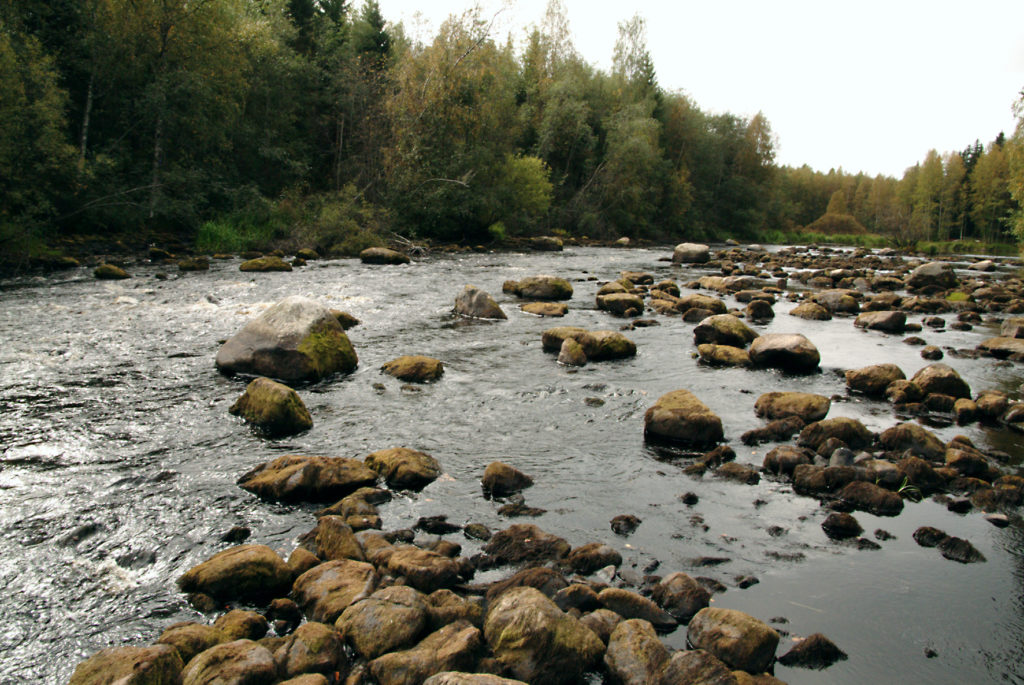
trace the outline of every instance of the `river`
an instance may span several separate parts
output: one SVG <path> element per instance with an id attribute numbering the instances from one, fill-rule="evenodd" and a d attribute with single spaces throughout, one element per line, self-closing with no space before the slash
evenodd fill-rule
<path id="1" fill-rule="evenodd" d="M 815 323 L 786 315 L 794 303 L 779 300 L 771 323 L 752 326 L 757 332 L 803 332 L 821 351 L 821 373 L 793 378 L 772 370 L 712 369 L 696 363 L 691 323 L 651 313 L 660 324 L 625 332 L 639 346 L 636 358 L 569 369 L 541 350 L 541 331 L 558 324 L 616 330 L 623 322 L 594 307 L 597 285 L 630 269 L 685 283 L 713 270 L 664 262 L 672 249 L 577 248 L 558 253 L 435 254 L 406 266 L 366 266 L 355 260 L 316 261 L 291 273 L 244 274 L 237 260 L 215 261 L 208 272 L 179 273 L 174 266 L 130 265 L 131 280 L 98 282 L 87 268 L 0 281 L 0 683 L 65 683 L 78 662 L 104 646 L 151 643 L 175 620 L 207 620 L 188 606 L 173 582 L 182 572 L 229 545 L 219 538 L 236 525 L 251 529 L 250 542 L 270 545 L 286 556 L 313 523 L 316 506 L 262 503 L 235 485 L 239 476 L 258 464 L 286 453 L 357 457 L 388 447 L 408 446 L 437 457 L 446 473 L 420 494 L 403 494 L 380 508 L 385 530 L 409 527 L 421 516 L 446 514 L 453 523 L 481 522 L 496 531 L 520 520 L 498 516 L 498 503 L 484 499 L 478 482 L 487 463 L 500 459 L 533 476 L 536 484 L 525 492 L 526 504 L 548 510 L 531 522 L 578 545 L 601 540 L 623 553 L 626 578 L 680 571 L 717 578 L 729 588 L 714 596 L 714 606 L 741 609 L 787 632 L 780 654 L 798 637 L 821 631 L 850 655 L 824 672 L 776 666 L 776 676 L 790 683 L 1024 682 L 1024 528 L 1018 515 L 1006 529 L 994 528 L 977 512 L 958 516 L 932 500 L 908 505 L 897 519 L 856 513 L 869 538 L 880 527 L 896 536 L 873 551 L 831 542 L 819 527 L 827 512 L 786 483 L 766 478 L 754 486 L 682 474 L 687 461 L 648 448 L 643 441 L 643 413 L 661 394 L 686 387 L 720 416 L 740 462 L 758 465 L 774 444 L 744 447 L 739 434 L 763 424 L 752 408 L 761 392 L 792 389 L 834 397 L 829 416 L 851 416 L 877 432 L 899 422 L 888 403 L 848 395 L 841 370 L 892 361 L 910 375 L 928 363 L 901 337 L 855 329 L 850 317 Z M 361 319 L 348 333 L 360 357 L 357 372 L 299 389 L 316 425 L 304 434 L 280 440 L 260 439 L 227 412 L 245 384 L 217 373 L 213 361 L 219 345 L 265 307 L 292 294 L 309 296 Z M 576 289 L 565 319 L 543 319 L 520 312 L 514 297 L 501 293 L 502 281 L 540 274 L 566 276 Z M 1018 365 L 946 356 L 975 391 L 997 387 L 1018 399 L 1024 370 Z M 407 353 L 441 358 L 447 371 L 439 382 L 411 389 L 378 371 L 384 362 Z M 923 524 L 972 541 L 988 562 L 962 566 L 914 543 L 911 533 Z M 510 318 L 502 323 L 453 320 L 452 304 L 465 283 L 491 292 Z M 980 447 L 1004 450 L 1019 464 L 1024 456 L 1024 436 L 977 425 L 931 427 L 943 441 L 964 433 Z M 918 333 L 940 347 L 972 348 L 996 329 L 983 325 L 971 330 Z M 608 523 L 617 514 L 635 514 L 643 523 L 628 537 L 615 536 Z M 710 569 L 692 566 L 703 555 L 730 559 Z M 663 638 L 671 647 L 685 647 L 685 627 Z M 761 582 L 741 590 L 735 579 L 748 574 Z M 467 556 L 480 544 L 455 534 Z M 691 507 L 678 498 L 687 491 L 700 497 Z"/>

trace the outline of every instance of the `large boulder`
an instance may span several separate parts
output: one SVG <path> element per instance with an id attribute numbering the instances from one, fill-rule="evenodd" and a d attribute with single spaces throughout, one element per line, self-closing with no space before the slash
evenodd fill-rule
<path id="1" fill-rule="evenodd" d="M 175 647 L 170 644 L 160 644 L 146 647 L 114 647 L 101 650 L 77 665 L 67 685 L 109 685 L 115 683 L 126 685 L 168 685 L 179 683 L 183 666 L 182 659 Z"/>
<path id="2" fill-rule="evenodd" d="M 200 592 L 224 600 L 258 600 L 281 596 L 287 593 L 292 581 L 292 573 L 286 562 L 273 550 L 263 545 L 241 545 L 224 550 L 184 573 L 177 581 L 179 588 L 186 593 Z"/>
<path id="3" fill-rule="evenodd" d="M 943 363 L 934 363 L 920 369 L 910 380 L 918 385 L 925 396 L 935 393 L 946 395 L 956 398 L 971 398 L 970 386 L 964 381 L 956 370 Z"/>
<path id="4" fill-rule="evenodd" d="M 883 396 L 886 389 L 893 381 L 906 379 L 905 374 L 896 364 L 886 363 L 872 365 L 856 369 L 845 371 L 846 382 L 849 389 L 871 396 Z"/>
<path id="5" fill-rule="evenodd" d="M 695 243 L 680 243 L 674 247 L 672 261 L 675 263 L 707 263 L 710 259 L 710 249 L 708 245 Z"/>
<path id="6" fill-rule="evenodd" d="M 484 624 L 484 636 L 496 657 L 511 675 L 533 685 L 544 685 L 582 682 L 584 673 L 592 669 L 605 651 L 604 645 L 594 632 L 580 624 L 576 619 L 561 611 L 552 601 L 534 588 L 520 587 L 508 590 L 491 603 Z"/>
<path id="7" fill-rule="evenodd" d="M 405 447 L 398 447 L 378 451 L 366 456 L 365 465 L 380 474 L 391 488 L 420 490 L 440 476 L 442 472 L 440 465 L 435 458 L 425 453 Z"/>
<path id="8" fill-rule="evenodd" d="M 695 344 L 713 344 L 744 348 L 759 336 L 735 316 L 728 314 L 720 314 L 704 318 L 694 329 L 694 338 Z"/>
<path id="9" fill-rule="evenodd" d="M 413 646 L 427 626 L 428 608 L 424 595 L 409 586 L 392 586 L 377 591 L 368 597 L 349 606 L 337 620 L 336 625 L 341 634 L 360 656 L 370 660 L 389 652 Z"/>
<path id="10" fill-rule="evenodd" d="M 505 320 L 507 317 L 500 307 L 488 293 L 472 285 L 466 285 L 463 291 L 456 297 L 454 311 L 459 315 L 472 318 Z"/>
<path id="11" fill-rule="evenodd" d="M 242 396 L 229 408 L 229 413 L 239 416 L 257 430 L 273 437 L 292 435 L 312 428 L 313 422 L 308 410 L 296 392 L 292 388 L 267 378 L 261 377 L 250 382 Z"/>
<path id="12" fill-rule="evenodd" d="M 197 655 L 186 666 L 182 674 L 181 685 L 213 685 L 223 683 L 234 683 L 250 685 L 270 685 L 277 682 L 277 670 L 273 655 L 267 648 L 254 641 L 242 639 L 217 645 Z"/>
<path id="13" fill-rule="evenodd" d="M 754 409 L 757 416 L 772 420 L 798 417 L 805 423 L 811 423 L 823 419 L 827 414 L 831 405 L 831 400 L 827 397 L 815 394 L 798 392 L 770 392 L 761 395 L 755 403 Z"/>
<path id="14" fill-rule="evenodd" d="M 854 323 L 855 327 L 866 328 L 872 330 L 877 330 L 889 333 L 902 333 L 906 326 L 906 314 L 901 311 L 869 311 L 859 314 Z"/>
<path id="15" fill-rule="evenodd" d="M 338 559 L 317 565 L 297 578 L 292 588 L 292 595 L 309 620 L 329 624 L 334 623 L 347 607 L 359 600 L 369 596 L 375 591 L 378 581 L 377 573 L 371 564 L 347 559 Z"/>
<path id="16" fill-rule="evenodd" d="M 410 258 L 406 255 L 402 253 L 391 249 L 380 247 L 370 247 L 362 251 L 359 256 L 362 263 L 367 264 L 376 264 L 393 265 L 410 263 Z"/>
<path id="17" fill-rule="evenodd" d="M 336 316 L 327 308 L 308 298 L 292 295 L 272 306 L 247 324 L 221 347 L 216 358 L 216 366 L 222 373 L 265 376 L 288 382 L 315 381 L 337 372 L 348 373 L 355 369 L 358 362 L 357 355 Z"/>
<path id="18" fill-rule="evenodd" d="M 676 444 L 697 449 L 709 448 L 722 441 L 724 436 L 721 419 L 688 390 L 677 390 L 661 396 L 653 406 L 648 409 L 644 418 L 644 435 L 647 440 Z"/>
<path id="19" fill-rule="evenodd" d="M 480 630 L 465 621 L 456 621 L 429 635 L 411 649 L 382 655 L 369 663 L 370 672 L 377 683 L 389 685 L 419 685 L 433 675 L 448 671 L 471 671 L 476 665 L 483 647 L 483 640 Z"/>
<path id="20" fill-rule="evenodd" d="M 539 300 L 570 300 L 573 294 L 573 288 L 566 279 L 547 275 L 540 275 L 538 276 L 528 277 L 519 281 L 508 281 L 503 284 L 503 291 L 512 293 L 524 299 Z"/>
<path id="21" fill-rule="evenodd" d="M 956 287 L 959 283 L 951 264 L 943 262 L 932 262 L 917 266 L 906 279 L 908 289 L 919 291 L 928 289 L 939 290 L 944 290 Z"/>
<path id="22" fill-rule="evenodd" d="M 694 648 L 706 650 L 732 668 L 755 674 L 765 671 L 773 660 L 780 636 L 774 629 L 751 616 L 737 610 L 708 607 L 700 611 L 689 623 L 687 637 Z"/>
<path id="23" fill-rule="evenodd" d="M 337 500 L 365 486 L 372 486 L 378 479 L 377 473 L 358 460 L 340 457 L 285 455 L 260 465 L 240 478 L 238 484 L 244 489 L 264 499 L 284 501 L 324 501 Z"/>
<path id="24" fill-rule="evenodd" d="M 751 344 L 749 351 L 752 363 L 756 366 L 774 368 L 795 372 L 809 372 L 817 369 L 820 361 L 820 354 L 811 341 L 801 334 L 765 334 L 755 339 Z"/>
<path id="25" fill-rule="evenodd" d="M 381 367 L 381 371 L 398 379 L 406 382 L 425 383 L 438 380 L 444 373 L 444 365 L 440 360 L 422 355 L 406 355 L 387 362 Z"/>

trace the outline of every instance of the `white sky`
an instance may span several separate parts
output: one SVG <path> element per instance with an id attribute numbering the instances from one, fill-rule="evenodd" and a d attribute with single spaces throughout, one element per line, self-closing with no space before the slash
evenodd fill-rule
<path id="1" fill-rule="evenodd" d="M 705 112 L 728 112 L 747 117 L 763 110 L 778 139 L 776 162 L 795 167 L 805 163 L 822 172 L 833 168 L 899 177 L 934 148 L 941 153 L 963 149 L 977 138 L 985 145 L 1001 131 L 1012 135 L 1015 120 L 1010 109 L 1024 85 L 1024 0 L 861 0 L 839 3 L 822 0 L 731 0 L 610 2 L 603 0 L 563 0 L 577 49 L 589 64 L 608 70 L 620 22 L 638 13 L 647 20 L 648 46 L 662 88 L 686 92 Z M 378 0 L 385 20 L 404 23 L 408 35 L 429 41 L 447 15 L 471 8 L 474 0 Z M 481 0 L 486 17 L 507 5 L 496 21 L 496 39 L 521 38 L 525 27 L 542 21 L 547 0 Z"/>

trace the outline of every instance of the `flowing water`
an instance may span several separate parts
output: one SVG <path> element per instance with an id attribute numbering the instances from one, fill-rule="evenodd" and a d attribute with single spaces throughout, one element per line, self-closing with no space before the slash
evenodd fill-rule
<path id="1" fill-rule="evenodd" d="M 421 516 L 446 514 L 453 523 L 482 522 L 495 531 L 510 524 L 481 493 L 479 479 L 487 463 L 500 458 L 534 477 L 525 502 L 548 511 L 532 522 L 575 545 L 603 540 L 624 554 L 623 577 L 636 579 L 652 568 L 714 577 L 728 586 L 713 605 L 743 610 L 788 632 L 778 653 L 788 650 L 792 638 L 824 632 L 851 657 L 823 672 L 776 667 L 776 676 L 791 683 L 937 682 L 1024 682 L 1024 528 L 1017 516 L 1009 528 L 995 529 L 976 512 L 958 516 L 932 500 L 910 505 L 894 520 L 856 513 L 868 536 L 879 527 L 897 536 L 872 552 L 829 541 L 819 527 L 826 514 L 814 499 L 796 496 L 788 484 L 766 479 L 754 487 L 681 473 L 688 460 L 648 448 L 642 440 L 643 412 L 663 393 L 687 387 L 721 417 L 739 461 L 759 465 L 772 444 L 746 448 L 738 436 L 764 423 L 752 411 L 760 393 L 795 389 L 834 397 L 830 416 L 852 416 L 878 432 L 898 422 L 889 404 L 847 396 L 840 370 L 891 361 L 910 375 L 926 364 L 900 337 L 857 330 L 849 317 L 814 323 L 786 315 L 793 303 L 777 302 L 775 319 L 758 332 L 804 332 L 821 351 L 821 373 L 797 378 L 770 371 L 705 368 L 694 359 L 693 324 L 655 314 L 660 325 L 626 332 L 640 350 L 634 359 L 567 369 L 541 350 L 541 331 L 558 324 L 612 330 L 623 323 L 593 306 L 598 283 L 631 269 L 684 283 L 712 270 L 671 265 L 664 250 L 576 248 L 560 253 L 436 255 L 407 266 L 365 266 L 354 260 L 317 261 L 292 273 L 242 274 L 236 261 L 216 262 L 209 272 L 156 276 L 165 266 L 137 265 L 130 281 L 96 281 L 87 269 L 0 282 L 0 683 L 65 682 L 79 660 L 106 646 L 152 643 L 172 621 L 206 619 L 189 608 L 173 583 L 180 573 L 229 545 L 219 538 L 235 525 L 251 528 L 250 542 L 268 544 L 286 556 L 313 523 L 316 506 L 262 503 L 236 486 L 237 477 L 258 464 L 285 453 L 358 457 L 395 445 L 420 449 L 438 458 L 446 474 L 418 494 L 404 494 L 380 508 L 386 530 L 409 527 Z M 361 359 L 356 373 L 298 389 L 316 422 L 312 431 L 282 440 L 262 440 L 226 411 L 245 383 L 219 375 L 212 364 L 219 344 L 267 306 L 292 293 L 312 297 L 362 320 L 349 334 Z M 544 273 L 565 276 L 576 288 L 565 319 L 542 319 L 522 313 L 501 282 Z M 1019 398 L 1023 368 L 989 359 L 947 359 L 975 390 L 1000 388 Z M 378 371 L 383 362 L 404 354 L 424 354 L 442 359 L 447 370 L 440 382 L 411 389 Z M 988 562 L 962 566 L 916 544 L 910 535 L 922 524 L 971 540 Z M 506 322 L 466 322 L 451 318 L 453 300 L 467 282 L 491 292 L 510 316 Z M 964 433 L 982 448 L 998 448 L 1020 463 L 1024 449 L 1022 436 L 978 425 L 933 427 L 942 440 Z M 990 325 L 970 331 L 922 332 L 931 344 L 964 349 L 994 334 Z M 617 514 L 635 514 L 643 522 L 629 538 L 613 535 L 608 522 Z M 703 555 L 730 559 L 717 567 L 694 567 Z M 664 637 L 672 647 L 685 647 L 685 628 Z M 746 590 L 736 586 L 743 574 L 761 581 Z M 688 507 L 678 497 L 692 490 L 700 502 Z M 455 535 L 467 555 L 479 544 Z"/>

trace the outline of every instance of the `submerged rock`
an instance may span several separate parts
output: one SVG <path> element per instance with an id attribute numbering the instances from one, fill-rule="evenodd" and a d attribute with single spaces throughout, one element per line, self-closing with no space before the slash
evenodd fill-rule
<path id="1" fill-rule="evenodd" d="M 291 296 L 272 306 L 247 324 L 221 347 L 216 358 L 216 366 L 223 373 L 230 375 L 238 373 L 265 376 L 288 382 L 315 381 L 337 372 L 348 373 L 356 368 L 358 361 L 356 353 L 336 317 L 325 307 L 305 297 Z"/>

